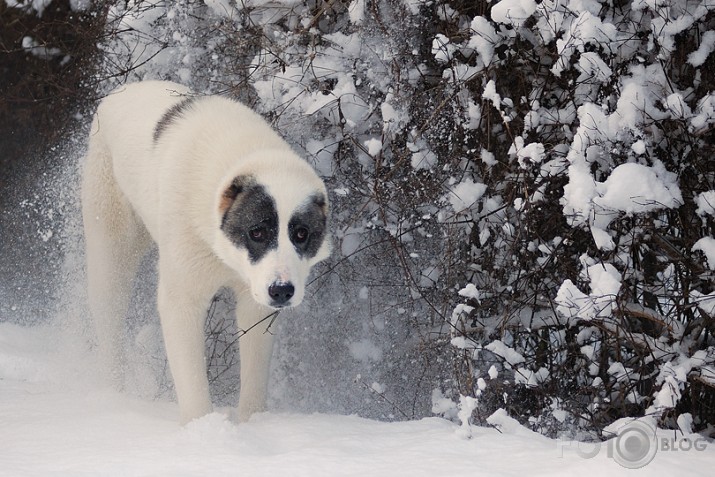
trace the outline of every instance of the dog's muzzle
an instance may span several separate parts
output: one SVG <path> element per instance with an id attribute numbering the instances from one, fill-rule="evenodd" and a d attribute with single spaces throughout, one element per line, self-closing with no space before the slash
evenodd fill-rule
<path id="1" fill-rule="evenodd" d="M 287 283 L 281 282 L 273 282 L 268 289 L 268 294 L 271 299 L 271 306 L 278 308 L 288 306 L 291 299 L 295 293 L 295 289 L 292 283 L 288 282 Z"/>

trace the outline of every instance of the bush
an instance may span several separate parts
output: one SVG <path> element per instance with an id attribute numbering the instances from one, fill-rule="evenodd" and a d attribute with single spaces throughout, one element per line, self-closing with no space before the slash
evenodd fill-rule
<path id="1" fill-rule="evenodd" d="M 29 324 L 45 320 L 55 304 L 49 300 L 58 278 L 65 279 L 62 269 L 62 255 L 64 246 L 59 239 L 65 226 L 64 217 L 71 210 L 67 181 L 59 179 L 59 175 L 76 164 L 76 141 L 83 141 L 86 135 L 82 113 L 89 107 L 96 86 L 88 83 L 94 78 L 97 43 L 101 40 L 105 24 L 100 4 L 90 9 L 74 11 L 66 1 L 37 1 L 33 2 L 0 2 L 0 227 L 2 238 L 0 245 L 0 297 L 0 316 L 5 320 Z"/>
<path id="2" fill-rule="evenodd" d="M 474 417 L 480 422 L 500 407 L 541 433 L 601 437 L 604 427 L 623 416 L 653 415 L 664 426 L 703 429 L 714 423 L 715 369 L 713 268 L 714 173 L 709 160 L 715 143 L 714 8 L 709 1 L 523 1 L 319 0 L 270 2 L 243 0 L 175 3 L 121 2 L 110 8 L 100 74 L 102 91 L 127 80 L 157 78 L 180 80 L 199 91 L 228 93 L 245 100 L 268 117 L 323 174 L 332 193 L 337 254 L 312 283 L 314 302 L 306 305 L 314 320 L 286 341 L 321 339 L 321 352 L 312 349 L 324 378 L 345 382 L 359 370 L 377 381 L 369 388 L 380 400 L 369 404 L 353 389 L 336 408 L 385 417 L 426 415 L 433 393 L 435 410 L 455 418 L 459 395 L 477 398 Z M 277 372 L 294 381 L 310 373 L 281 356 Z M 307 388 L 293 398 L 306 400 Z"/>
<path id="3" fill-rule="evenodd" d="M 0 86 L 0 125 L 7 133 L 0 136 L 0 147 L 4 154 L 0 155 L 0 181 L 9 176 L 8 171 L 15 169 L 36 171 L 43 166 L 30 160 L 24 161 L 23 152 L 29 157 L 57 143 L 67 131 L 66 125 L 77 109 L 77 104 L 84 100 L 88 90 L 86 83 L 92 76 L 97 42 L 101 39 L 104 23 L 101 10 L 97 9 L 74 11 L 67 2 L 35 2 L 39 11 L 33 9 L 32 5 L 8 7 L 15 2 L 3 2 L 0 6 L 0 52 L 2 59 L 0 70 L 3 80 Z M 28 144 L 35 145 L 36 149 L 30 152 Z"/>
<path id="4" fill-rule="evenodd" d="M 707 158 L 712 151 L 713 57 L 708 55 L 715 18 L 704 2 L 622 2 L 612 7 L 592 1 L 573 11 L 568 2 L 552 1 L 531 4 L 503 0 L 482 11 L 483 16 L 460 15 L 467 7 L 453 3 L 454 18 L 463 18 L 461 27 L 434 40 L 435 57 L 444 65 L 442 81 L 449 95 L 465 98 L 462 110 L 470 112 L 463 129 L 473 150 L 486 149 L 492 154 L 464 161 L 474 179 L 487 185 L 485 195 L 466 212 L 467 224 L 463 233 L 471 248 L 467 269 L 475 270 L 452 317 L 454 344 L 463 350 L 460 393 L 479 396 L 480 412 L 488 415 L 500 406 L 541 432 L 552 435 L 581 430 L 597 437 L 610 422 L 625 416 L 654 415 L 663 426 L 675 427 L 677 416 L 690 414 L 699 430 L 713 423 L 714 369 L 712 283 L 715 257 L 707 255 L 713 222 L 709 199 L 714 177 Z"/>

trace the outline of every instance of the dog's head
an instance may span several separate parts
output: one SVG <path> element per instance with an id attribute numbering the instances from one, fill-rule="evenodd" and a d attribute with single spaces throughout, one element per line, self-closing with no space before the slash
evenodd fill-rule
<path id="1" fill-rule="evenodd" d="M 248 163 L 222 187 L 217 208 L 220 221 L 216 250 L 220 258 L 238 273 L 249 286 L 252 297 L 258 303 L 275 308 L 296 306 L 303 300 L 306 281 L 312 266 L 330 255 L 330 239 L 327 232 L 328 204 L 325 187 L 313 170 L 302 159 L 281 151 L 278 157 L 272 156 Z"/>

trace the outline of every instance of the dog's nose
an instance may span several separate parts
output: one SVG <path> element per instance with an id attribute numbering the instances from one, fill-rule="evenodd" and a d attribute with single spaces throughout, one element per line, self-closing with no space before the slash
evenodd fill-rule
<path id="1" fill-rule="evenodd" d="M 270 285 L 268 289 L 268 293 L 271 299 L 274 306 L 282 306 L 288 303 L 295 293 L 295 289 L 292 283 L 275 282 Z"/>

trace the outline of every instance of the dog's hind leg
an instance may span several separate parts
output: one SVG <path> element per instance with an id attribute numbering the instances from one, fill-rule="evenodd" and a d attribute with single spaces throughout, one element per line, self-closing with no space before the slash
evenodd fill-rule
<path id="1" fill-rule="evenodd" d="M 251 415 L 265 410 L 271 358 L 274 338 L 274 330 L 270 329 L 275 311 L 267 307 L 260 305 L 248 296 L 248 290 L 238 288 L 236 292 L 237 298 L 236 314 L 239 331 L 246 332 L 239 338 L 240 370 L 240 391 L 237 416 L 239 422 L 247 422 Z"/>
<path id="2" fill-rule="evenodd" d="M 111 157 L 98 136 L 90 139 L 90 146 L 83 175 L 82 196 L 82 207 L 86 246 L 86 255 L 89 305 L 101 361 L 101 373 L 109 373 L 111 383 L 121 388 L 123 375 L 120 356 L 124 321 L 130 298 L 134 276 L 150 242 L 148 235 L 143 225 L 139 222 L 116 184 L 112 171 Z"/>

